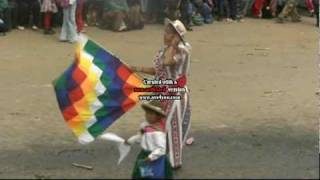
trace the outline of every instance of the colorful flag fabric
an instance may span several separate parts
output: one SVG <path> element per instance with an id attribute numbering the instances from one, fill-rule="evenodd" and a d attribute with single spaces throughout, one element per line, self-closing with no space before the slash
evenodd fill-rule
<path id="1" fill-rule="evenodd" d="M 85 144 L 94 141 L 96 137 L 100 135 L 121 116 L 135 105 L 139 100 L 139 95 L 145 94 L 141 92 L 134 92 L 133 88 L 144 88 L 143 80 L 136 74 L 131 71 L 122 61 L 94 42 L 81 35 L 81 37 L 77 46 L 75 62 L 54 82 L 54 86 L 59 107 L 68 126 L 72 129 L 73 133 L 77 136 L 80 143 Z"/>

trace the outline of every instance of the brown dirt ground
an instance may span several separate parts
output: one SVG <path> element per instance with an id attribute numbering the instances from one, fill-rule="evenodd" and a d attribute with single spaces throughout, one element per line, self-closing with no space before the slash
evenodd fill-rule
<path id="1" fill-rule="evenodd" d="M 183 168 L 175 173 L 175 177 L 180 178 L 319 178 L 318 141 L 318 120 L 317 97 L 315 93 L 318 87 L 316 59 L 317 55 L 317 31 L 314 25 L 314 19 L 304 18 L 302 23 L 277 24 L 268 20 L 247 19 L 244 23 L 228 24 L 219 22 L 209 25 L 194 28 L 194 32 L 188 34 L 187 38 L 193 47 L 193 52 L 190 82 L 192 106 L 192 134 L 196 140 L 194 145 L 184 149 L 184 157 Z M 14 31 L 0 39 L 0 178 L 129 178 L 135 157 L 140 147 L 135 147 L 122 165 L 116 166 L 118 155 L 114 144 L 98 141 L 86 146 L 79 145 L 70 130 L 64 122 L 58 109 L 51 83 L 73 60 L 73 45 L 58 42 L 57 36 L 45 36 L 39 32 L 27 31 Z M 144 30 L 121 33 L 115 33 L 95 28 L 87 28 L 88 35 L 115 53 L 129 64 L 152 65 L 152 59 L 162 43 L 162 25 L 147 25 Z M 138 106 L 117 121 L 109 130 L 125 137 L 134 134 L 143 118 L 143 111 Z M 81 163 L 93 166 L 94 170 L 90 171 L 72 167 L 73 162 Z M 259 50 L 259 48 L 270 48 L 265 50 Z"/>

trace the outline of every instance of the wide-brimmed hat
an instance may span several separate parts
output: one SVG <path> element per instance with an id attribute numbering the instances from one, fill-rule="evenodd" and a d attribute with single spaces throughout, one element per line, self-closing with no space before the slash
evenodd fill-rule
<path id="1" fill-rule="evenodd" d="M 160 115 L 161 116 L 166 117 L 166 113 L 165 112 L 164 107 L 161 103 L 160 101 L 153 101 L 155 100 L 151 101 L 146 103 L 144 103 L 141 105 L 144 110 L 150 110 Z"/>
<path id="2" fill-rule="evenodd" d="M 180 20 L 176 20 L 172 21 L 170 19 L 166 18 L 165 20 L 165 24 L 167 25 L 171 25 L 175 30 L 176 32 L 180 37 L 183 42 L 185 42 L 184 38 L 186 33 L 187 33 L 186 27 L 184 25 Z"/>

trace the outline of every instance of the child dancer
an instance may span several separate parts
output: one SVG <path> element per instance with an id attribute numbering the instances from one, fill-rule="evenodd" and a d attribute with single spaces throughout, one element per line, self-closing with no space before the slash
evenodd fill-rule
<path id="1" fill-rule="evenodd" d="M 57 12 L 57 8 L 55 0 L 41 0 L 41 12 L 44 13 L 44 34 L 53 34 L 55 33 L 52 28 L 52 15 Z"/>
<path id="2" fill-rule="evenodd" d="M 163 179 L 172 179 L 172 171 L 171 166 L 167 158 L 166 153 L 166 139 L 165 126 L 162 120 L 165 116 L 164 108 L 159 101 L 150 101 L 149 103 L 145 103 L 141 106 L 145 111 L 145 117 L 147 121 L 141 125 L 141 130 L 137 135 L 133 136 L 126 141 L 127 144 L 131 144 L 135 143 L 140 142 L 142 149 L 138 156 L 133 170 L 132 177 L 134 179 L 148 178 Z"/>

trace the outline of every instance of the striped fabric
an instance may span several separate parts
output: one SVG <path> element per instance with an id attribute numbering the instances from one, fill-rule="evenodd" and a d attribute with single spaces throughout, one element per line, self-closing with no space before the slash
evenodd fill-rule
<path id="1" fill-rule="evenodd" d="M 96 137 L 100 135 L 122 115 L 134 106 L 138 101 L 138 96 L 144 94 L 133 92 L 134 87 L 140 88 L 144 87 L 143 83 L 140 77 L 134 73 L 116 57 L 100 46 L 85 37 L 81 37 L 76 49 L 76 59 L 70 67 L 54 82 L 54 86 L 58 103 L 61 111 L 66 122 L 78 139 L 80 143 L 85 144 L 92 142 Z"/>

